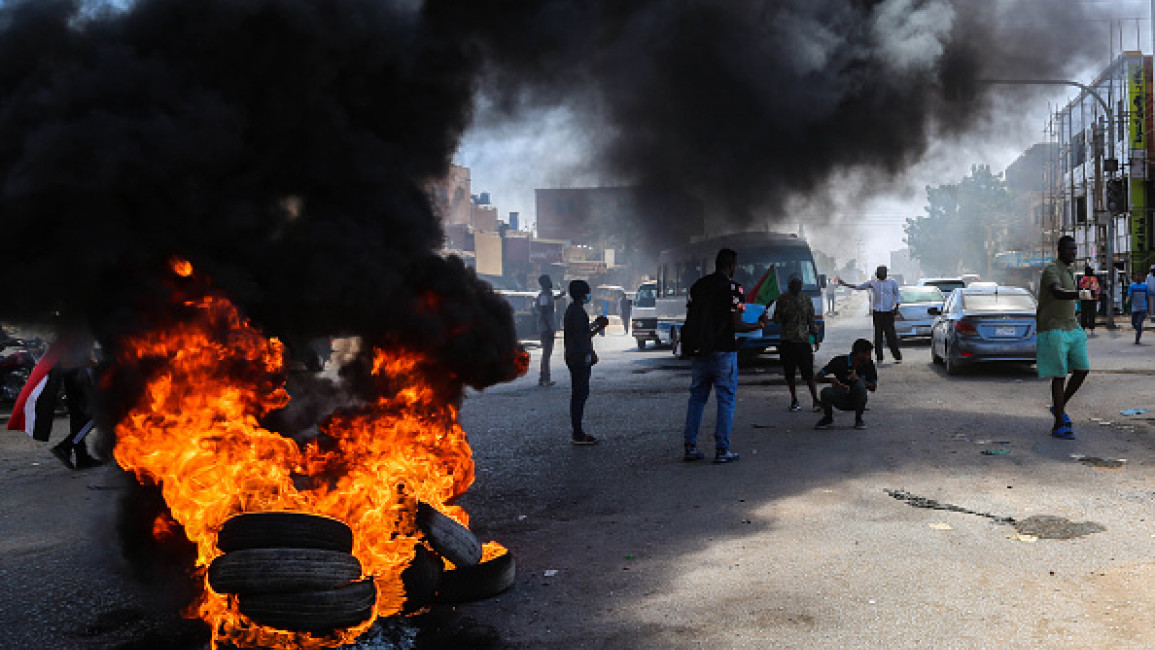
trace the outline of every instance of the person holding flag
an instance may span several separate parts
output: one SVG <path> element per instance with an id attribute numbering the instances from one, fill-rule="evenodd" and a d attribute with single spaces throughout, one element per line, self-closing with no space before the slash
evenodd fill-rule
<path id="1" fill-rule="evenodd" d="M 739 455 L 730 449 L 730 437 L 738 378 L 736 333 L 761 330 L 768 321 L 768 314 L 764 312 L 755 323 L 748 323 L 741 320 L 746 304 L 743 287 L 732 278 L 737 268 L 737 252 L 724 248 L 717 253 L 714 273 L 700 278 L 690 287 L 686 322 L 683 328 L 683 349 L 692 359 L 690 395 L 684 429 L 684 461 L 696 461 L 706 457 L 697 447 L 698 434 L 711 386 L 716 391 L 717 415 L 715 426 L 715 463 L 731 463 L 739 460 Z M 767 295 L 771 294 L 771 287 L 761 287 L 768 281 L 765 276 L 757 287 Z M 775 278 L 772 288 L 776 299 L 777 283 Z"/>
<path id="2" fill-rule="evenodd" d="M 876 270 L 876 279 L 857 285 L 852 285 L 839 279 L 838 285 L 857 290 L 870 290 L 872 295 L 871 304 L 874 333 L 874 350 L 878 364 L 884 362 L 882 343 L 884 336 L 897 364 L 902 362 L 902 356 L 894 323 L 901 299 L 898 285 L 893 278 L 887 278 L 888 268 L 881 264 Z"/>
<path id="3" fill-rule="evenodd" d="M 47 442 L 50 437 L 60 390 L 63 385 L 70 422 L 69 434 L 59 443 L 51 448 L 51 452 L 69 469 L 81 470 L 99 466 L 104 463 L 89 453 L 85 439 L 96 423 L 90 412 L 94 342 L 88 334 L 79 330 L 68 330 L 59 335 L 33 369 L 14 405 L 7 426 L 9 430 L 23 431 L 38 441 Z"/>

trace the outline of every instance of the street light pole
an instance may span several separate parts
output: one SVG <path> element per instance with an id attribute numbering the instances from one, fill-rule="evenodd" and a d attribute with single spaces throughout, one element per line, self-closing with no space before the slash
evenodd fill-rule
<path id="1" fill-rule="evenodd" d="M 1111 122 L 1113 115 L 1111 108 L 1095 89 L 1079 82 L 1067 80 L 984 79 L 977 82 L 989 84 L 1026 85 L 1065 85 L 1079 88 L 1092 97 L 1102 106 L 1106 118 L 1109 143 L 1108 147 L 1109 157 L 1107 161 L 1108 182 L 1112 181 L 1118 168 L 1118 161 L 1113 158 L 1115 151 L 1115 130 Z M 1108 296 L 1106 329 L 1116 329 L 1114 317 L 1114 296 L 1115 274 L 1114 252 L 1115 242 L 1115 225 L 1116 215 L 1108 209 L 1107 230 L 1107 288 Z M 1152 0 L 1153 13 L 1155 11 L 1155 0 Z M 1095 199 L 1102 199 L 1099 195 Z"/>

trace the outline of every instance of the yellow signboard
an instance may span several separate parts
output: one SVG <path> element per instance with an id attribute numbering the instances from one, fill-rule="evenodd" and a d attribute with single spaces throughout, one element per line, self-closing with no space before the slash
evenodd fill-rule
<path id="1" fill-rule="evenodd" d="M 1141 58 L 1129 70 L 1129 91 L 1130 105 L 1128 126 L 1132 166 L 1129 184 L 1131 245 L 1131 251 L 1136 254 L 1147 250 L 1150 240 L 1147 228 L 1146 170 L 1148 107 L 1149 102 L 1148 83 L 1149 67 Z M 1136 170 L 1135 163 L 1142 166 Z"/>

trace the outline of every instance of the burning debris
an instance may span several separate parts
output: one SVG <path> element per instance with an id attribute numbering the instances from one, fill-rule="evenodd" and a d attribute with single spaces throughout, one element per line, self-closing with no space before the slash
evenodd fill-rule
<path id="1" fill-rule="evenodd" d="M 465 435 L 456 422 L 456 409 L 429 378 L 438 369 L 425 357 L 401 348 L 377 349 L 362 381 L 374 383 L 374 399 L 340 409 L 318 425 L 319 435 L 302 444 L 262 427 L 261 419 L 290 401 L 284 388 L 285 348 L 278 340 L 266 338 L 227 299 L 210 291 L 183 259 L 173 263 L 175 278 L 167 325 L 121 339 L 108 386 L 138 385 L 134 402 L 116 425 L 115 459 L 143 483 L 159 486 L 170 518 L 196 547 L 198 574 L 207 572 L 207 583 L 193 609 L 211 625 L 215 640 L 243 647 L 331 647 L 352 642 L 378 618 L 400 613 L 407 601 L 402 575 L 425 542 L 455 563 L 476 564 L 482 559 L 482 548 L 467 530 L 468 514 L 452 504 L 473 482 L 473 463 Z M 489 557 L 502 554 L 500 547 L 490 544 Z"/>

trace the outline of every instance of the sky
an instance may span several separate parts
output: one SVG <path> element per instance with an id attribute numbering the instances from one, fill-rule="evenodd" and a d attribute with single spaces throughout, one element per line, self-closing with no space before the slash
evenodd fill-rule
<path id="1" fill-rule="evenodd" d="M 907 218 L 925 215 L 926 186 L 956 183 L 968 174 L 973 165 L 987 165 L 1000 173 L 1033 144 L 1046 141 L 1048 115 L 1077 96 L 1077 89 L 1068 87 L 1036 87 L 1027 103 L 1011 89 L 995 92 L 992 110 L 964 133 L 932 141 L 926 152 L 889 179 L 864 178 L 849 174 L 838 175 L 808 195 L 813 201 L 795 198 L 785 210 L 789 215 L 770 216 L 777 230 L 794 231 L 805 221 L 805 232 L 815 247 L 843 262 L 858 256 L 864 269 L 889 261 L 889 252 L 904 247 L 902 227 Z M 467 131 L 453 162 L 471 168 L 473 193 L 488 192 L 503 219 L 511 212 L 519 212 L 523 229 L 533 225 L 535 188 L 584 187 L 621 184 L 612 175 L 600 171 L 588 126 L 564 107 L 518 116 L 495 116 L 482 96 L 473 126 Z M 1075 3 L 1093 17 L 1087 29 L 1094 32 L 1093 55 L 1085 70 L 1070 79 L 1087 84 L 1121 50 L 1151 52 L 1150 0 L 1088 1 Z M 1043 5 L 1052 0 L 1031 0 L 1027 5 Z M 1055 39 L 1070 38 L 1070 34 L 1055 33 Z"/>

